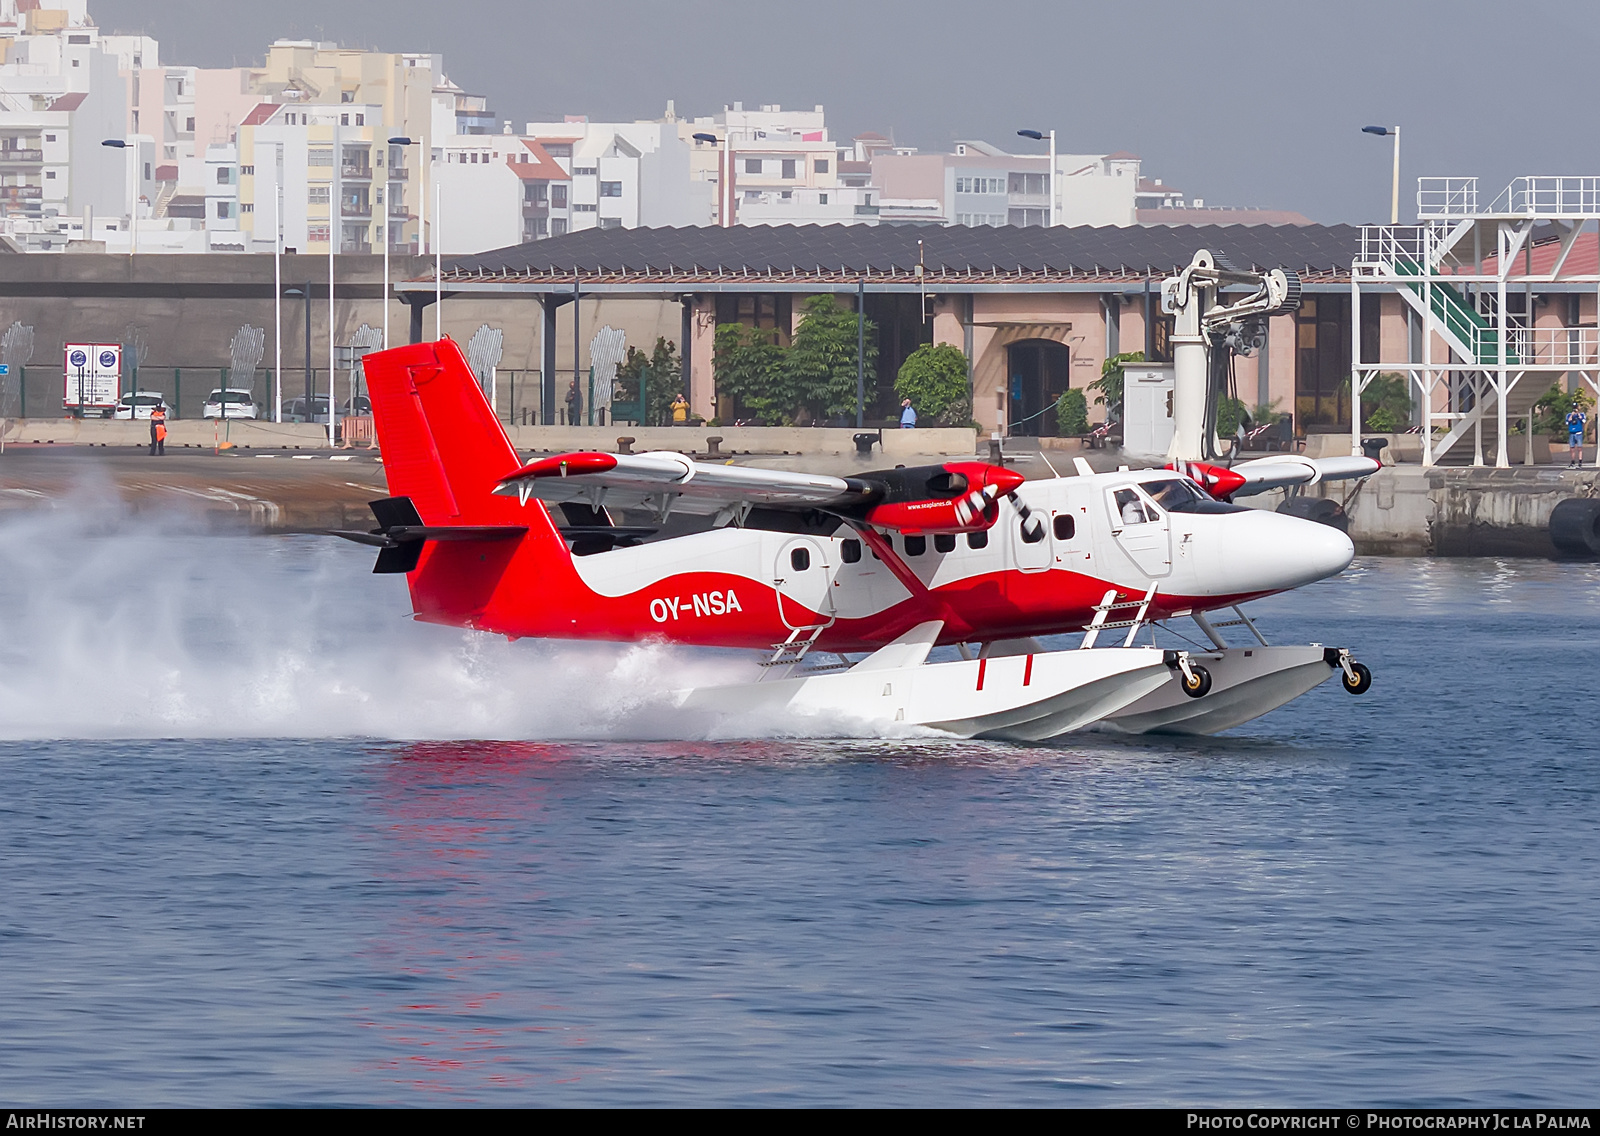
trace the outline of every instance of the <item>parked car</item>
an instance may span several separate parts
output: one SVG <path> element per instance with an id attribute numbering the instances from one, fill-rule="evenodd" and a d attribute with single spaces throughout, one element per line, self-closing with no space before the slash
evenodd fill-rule
<path id="1" fill-rule="evenodd" d="M 283 421 L 301 423 L 308 422 L 326 424 L 328 420 L 328 397 L 318 395 L 310 399 L 310 413 L 307 412 L 307 400 L 302 396 L 285 402 L 282 407 Z"/>
<path id="2" fill-rule="evenodd" d="M 339 412 L 342 417 L 371 415 L 372 410 L 369 398 L 363 395 L 342 403 Z"/>
<path id="3" fill-rule="evenodd" d="M 114 407 L 105 409 L 102 413 L 103 417 L 124 420 L 148 420 L 157 407 L 168 410 L 161 392 L 138 391 L 123 396 Z"/>
<path id="4" fill-rule="evenodd" d="M 211 390 L 202 408 L 202 419 L 227 418 L 253 419 L 258 417 L 258 410 L 251 391 L 244 389 L 227 388 Z"/>

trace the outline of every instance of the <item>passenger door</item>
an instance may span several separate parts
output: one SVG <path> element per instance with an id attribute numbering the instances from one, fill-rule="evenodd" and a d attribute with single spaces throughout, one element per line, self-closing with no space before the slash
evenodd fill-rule
<path id="1" fill-rule="evenodd" d="M 1148 577 L 1165 577 L 1171 570 L 1170 533 L 1167 515 L 1142 494 L 1130 486 L 1107 490 L 1106 498 L 1110 516 L 1112 533 L 1118 545 L 1138 569 Z"/>
<path id="2" fill-rule="evenodd" d="M 774 586 L 777 592 L 778 609 L 784 625 L 792 629 L 825 626 L 832 623 L 836 615 L 832 597 L 832 573 L 827 561 L 826 544 L 808 537 L 794 537 L 781 546 L 774 565 Z"/>

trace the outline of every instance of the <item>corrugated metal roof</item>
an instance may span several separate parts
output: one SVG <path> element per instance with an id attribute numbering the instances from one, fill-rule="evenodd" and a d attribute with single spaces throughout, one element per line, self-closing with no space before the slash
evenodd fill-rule
<path id="1" fill-rule="evenodd" d="M 732 276 L 805 278 L 914 277 L 920 254 L 927 277 L 941 280 L 1088 277 L 1124 279 L 1167 274 L 1187 265 L 1198 248 L 1223 252 L 1237 267 L 1288 267 L 1308 276 L 1344 275 L 1358 246 L 1359 230 L 1352 226 L 993 227 L 950 227 L 809 225 L 608 229 L 595 229 L 480 254 L 446 259 L 446 275 L 456 278 L 641 278 L 690 281 Z"/>

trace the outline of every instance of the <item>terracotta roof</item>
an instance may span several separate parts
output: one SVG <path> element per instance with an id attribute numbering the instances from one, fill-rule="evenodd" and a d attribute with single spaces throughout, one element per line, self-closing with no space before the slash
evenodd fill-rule
<path id="1" fill-rule="evenodd" d="M 155 180 L 159 182 L 172 181 L 176 181 L 178 177 L 178 166 L 175 164 L 162 164 L 155 167 Z"/>
<path id="2" fill-rule="evenodd" d="M 1600 271 L 1600 234 L 1587 232 L 1578 235 L 1570 252 L 1561 269 L 1561 277 L 1595 274 Z M 1560 253 L 1561 244 L 1558 238 L 1537 243 L 1532 247 L 1532 275 L 1546 275 L 1550 273 Z M 1519 275 L 1526 271 L 1526 254 L 1520 252 L 1513 263 L 1513 275 Z M 1484 260 L 1484 273 L 1496 274 L 1497 255 L 1487 255 Z"/>
<path id="3" fill-rule="evenodd" d="M 867 131 L 854 135 L 852 140 L 872 140 L 891 141 L 887 137 L 880 133 L 871 131 Z"/>
<path id="4" fill-rule="evenodd" d="M 529 162 L 512 161 L 510 155 L 506 156 L 509 166 L 517 176 L 523 180 L 570 180 L 570 175 L 557 164 L 536 140 L 522 139 L 523 144 L 531 153 L 533 160 Z"/>
<path id="5" fill-rule="evenodd" d="M 1134 160 L 1141 160 L 1138 155 L 1124 150 L 1107 155 L 1104 160 L 1111 161 Z"/>
<path id="6" fill-rule="evenodd" d="M 279 108 L 279 104 L 267 103 L 260 103 L 243 119 L 240 125 L 256 126 L 264 124 L 269 121 Z"/>
<path id="7" fill-rule="evenodd" d="M 71 92 L 57 97 L 50 105 L 48 109 L 52 111 L 73 111 L 79 108 L 86 97 L 86 92 Z"/>

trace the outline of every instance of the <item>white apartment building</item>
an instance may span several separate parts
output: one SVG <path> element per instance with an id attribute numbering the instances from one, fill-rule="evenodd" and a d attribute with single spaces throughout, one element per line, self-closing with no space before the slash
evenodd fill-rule
<path id="1" fill-rule="evenodd" d="M 225 231 L 237 230 L 246 251 L 271 252 L 275 246 L 274 219 L 285 249 L 309 253 L 369 253 L 381 249 L 387 224 L 398 226 L 413 219 L 406 209 L 404 188 L 410 180 L 403 147 L 389 145 L 380 106 L 352 103 L 315 105 L 262 103 L 240 125 L 236 147 L 211 147 L 208 152 L 207 223 Z M 237 219 L 233 225 L 223 213 L 229 200 L 224 179 L 230 174 L 226 158 L 237 153 Z"/>
<path id="2" fill-rule="evenodd" d="M 571 214 L 570 176 L 568 169 L 551 157 L 536 138 L 501 133 L 497 135 L 462 135 L 444 140 L 435 172 L 442 196 L 442 219 L 437 230 L 442 251 L 451 255 L 480 252 L 520 244 L 568 231 Z"/>
<path id="3" fill-rule="evenodd" d="M 959 226 L 1043 226 L 1050 222 L 1051 165 L 1047 156 L 1015 155 L 980 140 L 958 141 L 950 154 L 878 149 L 871 157 L 871 184 L 880 188 L 880 211 L 896 220 L 922 219 Z M 1054 181 L 1056 225 L 1134 225 L 1141 159 L 1124 151 L 1107 155 L 1057 154 Z"/>
<path id="4" fill-rule="evenodd" d="M 555 196 L 559 188 L 566 207 L 565 232 L 596 228 L 665 227 L 709 224 L 714 211 L 714 184 L 693 178 L 693 143 L 684 141 L 675 122 L 592 123 L 580 120 L 527 124 L 526 135 L 536 140 L 546 155 L 568 175 L 566 185 L 552 180 L 548 235 L 559 235 L 557 221 L 562 220 Z"/>
<path id="5" fill-rule="evenodd" d="M 102 37 L 89 19 L 83 0 L 61 0 L 51 9 L 0 0 L 0 230 L 15 247 L 31 250 L 63 249 L 69 239 L 84 237 L 84 217 L 92 215 L 95 240 L 125 232 L 131 210 L 148 216 L 153 187 L 154 157 L 149 140 L 128 133 L 128 91 L 120 59 L 156 52 L 155 43 L 143 37 Z M 130 142 L 127 150 L 101 147 L 107 137 Z"/>

